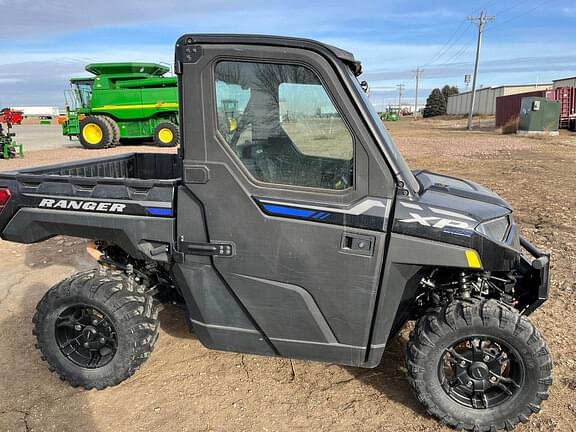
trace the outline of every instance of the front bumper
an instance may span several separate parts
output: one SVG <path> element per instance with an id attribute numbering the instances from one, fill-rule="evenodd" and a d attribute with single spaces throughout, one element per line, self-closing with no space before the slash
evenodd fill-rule
<path id="1" fill-rule="evenodd" d="M 529 253 L 533 259 L 531 260 L 522 255 L 518 272 L 521 277 L 518 282 L 519 286 L 519 294 L 518 298 L 519 302 L 519 308 L 523 314 L 528 315 L 534 311 L 548 299 L 550 271 L 550 255 L 540 250 L 525 238 L 520 235 L 520 246 Z"/>

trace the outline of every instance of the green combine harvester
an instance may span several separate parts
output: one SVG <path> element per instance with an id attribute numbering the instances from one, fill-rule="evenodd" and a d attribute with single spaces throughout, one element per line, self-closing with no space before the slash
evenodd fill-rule
<path id="1" fill-rule="evenodd" d="M 97 63 L 87 65 L 85 69 L 95 76 L 86 78 L 74 78 L 70 79 L 71 89 L 65 92 L 67 111 L 66 117 L 61 119 L 64 136 L 77 137 L 82 145 L 88 149 L 101 149 L 118 145 L 123 140 L 130 139 L 143 141 L 152 140 L 158 147 L 172 147 L 179 144 L 177 78 L 163 76 L 169 71 L 168 67 L 159 64 L 149 63 Z"/>

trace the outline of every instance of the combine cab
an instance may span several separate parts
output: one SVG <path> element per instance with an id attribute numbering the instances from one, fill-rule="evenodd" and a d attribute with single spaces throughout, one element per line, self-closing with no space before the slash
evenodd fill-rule
<path id="1" fill-rule="evenodd" d="M 164 77 L 169 69 L 162 65 L 150 63 L 99 63 L 86 66 L 86 70 L 95 76 L 87 78 L 74 78 L 70 79 L 71 89 L 65 92 L 67 109 L 67 116 L 61 119 L 63 134 L 70 137 L 77 137 L 84 147 L 90 149 L 99 149 L 118 145 L 123 139 L 152 140 L 160 147 L 171 147 L 179 144 L 177 81 L 175 77 Z"/>

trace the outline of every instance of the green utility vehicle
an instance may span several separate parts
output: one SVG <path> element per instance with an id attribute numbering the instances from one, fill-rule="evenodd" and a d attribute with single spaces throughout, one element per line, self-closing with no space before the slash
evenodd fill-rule
<path id="1" fill-rule="evenodd" d="M 159 64 L 149 63 L 99 63 L 86 65 L 86 70 L 94 75 L 94 77 L 70 79 L 71 89 L 65 92 L 67 109 L 67 114 L 62 123 L 64 136 L 77 137 L 84 147 L 90 149 L 99 149 L 118 145 L 122 139 L 152 139 L 159 147 L 171 147 L 179 144 L 177 81 L 176 77 L 164 77 L 170 68 Z"/>

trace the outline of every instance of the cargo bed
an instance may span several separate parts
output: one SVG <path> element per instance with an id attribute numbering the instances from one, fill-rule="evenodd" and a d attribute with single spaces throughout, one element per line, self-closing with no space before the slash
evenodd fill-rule
<path id="1" fill-rule="evenodd" d="M 129 179 L 152 180 L 178 180 L 180 176 L 180 160 L 177 154 L 153 153 L 128 153 L 115 156 L 70 162 L 60 164 L 23 169 L 15 172 L 0 173 L 0 178 L 36 176 L 54 176 L 67 177 Z"/>
<path id="2" fill-rule="evenodd" d="M 169 246 L 173 243 L 175 228 L 175 190 L 180 182 L 181 160 L 177 154 L 155 153 L 133 153 L 0 173 L 0 185 L 9 189 L 12 198 L 0 214 L 1 235 L 3 239 L 25 243 L 37 242 L 59 234 L 113 241 L 137 257 L 143 258 L 151 250 L 163 245 Z M 167 259 L 166 254 L 161 254 L 157 259 Z"/>

